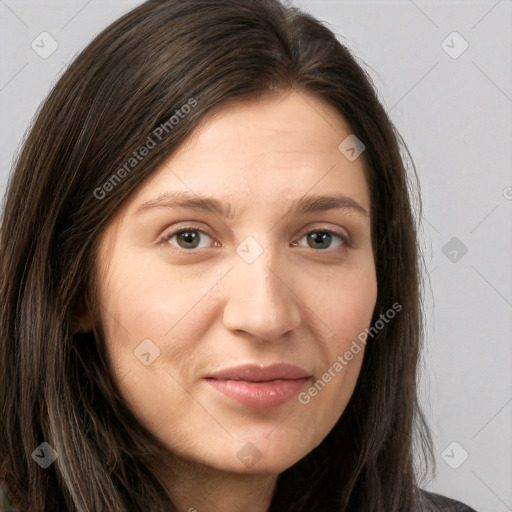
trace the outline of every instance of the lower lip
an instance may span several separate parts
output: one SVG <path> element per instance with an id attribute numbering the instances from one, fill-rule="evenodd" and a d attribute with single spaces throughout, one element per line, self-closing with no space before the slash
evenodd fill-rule
<path id="1" fill-rule="evenodd" d="M 206 379 L 209 384 L 225 395 L 249 407 L 262 408 L 268 408 L 282 405 L 297 395 L 301 390 L 309 379 L 308 378 L 292 380 L 279 380 L 263 382 L 251 382 L 239 380 L 219 380 L 210 378 Z"/>

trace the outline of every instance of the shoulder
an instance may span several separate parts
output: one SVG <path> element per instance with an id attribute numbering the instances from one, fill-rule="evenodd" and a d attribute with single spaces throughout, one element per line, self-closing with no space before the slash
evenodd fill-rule
<path id="1" fill-rule="evenodd" d="M 477 512 L 472 508 L 459 501 L 435 493 L 420 489 L 421 499 L 424 512 Z"/>

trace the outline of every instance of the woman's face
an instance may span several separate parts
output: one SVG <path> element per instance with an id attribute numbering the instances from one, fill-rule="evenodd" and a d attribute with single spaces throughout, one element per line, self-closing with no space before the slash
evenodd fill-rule
<path id="1" fill-rule="evenodd" d="M 124 398 L 142 424 L 180 458 L 230 472 L 276 474 L 288 468 L 318 445 L 339 419 L 353 391 L 360 369 L 364 350 L 351 349 L 359 333 L 369 326 L 376 301 L 377 285 L 371 242 L 369 193 L 361 159 L 347 158 L 338 147 L 352 131 L 335 110 L 306 93 L 293 92 L 279 97 L 236 104 L 222 110 L 158 168 L 113 220 L 101 239 L 97 261 L 101 323 L 114 376 Z"/>

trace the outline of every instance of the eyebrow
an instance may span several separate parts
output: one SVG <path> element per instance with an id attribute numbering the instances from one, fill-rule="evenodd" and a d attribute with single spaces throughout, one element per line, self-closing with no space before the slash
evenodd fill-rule
<path id="1" fill-rule="evenodd" d="M 241 211 L 235 212 L 230 203 L 225 203 L 213 197 L 194 193 L 187 191 L 174 191 L 170 192 L 164 192 L 157 197 L 141 204 L 136 211 L 136 214 L 156 207 L 197 209 L 212 212 L 226 219 L 231 219 L 238 218 L 243 212 Z M 323 195 L 310 195 L 301 197 L 290 210 L 288 214 L 304 214 L 332 210 L 340 210 L 357 214 L 365 218 L 369 217 L 368 211 L 354 199 L 343 194 L 337 193 Z"/>

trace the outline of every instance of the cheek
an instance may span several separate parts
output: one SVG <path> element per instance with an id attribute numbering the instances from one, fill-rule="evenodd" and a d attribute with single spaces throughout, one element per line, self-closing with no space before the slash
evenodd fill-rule
<path id="1" fill-rule="evenodd" d="M 322 365 L 315 376 L 315 380 L 300 398 L 301 403 L 315 410 L 315 420 L 310 426 L 313 435 L 319 436 L 321 432 L 325 433 L 331 429 L 338 420 L 351 397 L 359 375 L 365 350 L 365 338 L 361 335 L 369 327 L 375 306 L 377 294 L 376 276 L 373 261 L 368 260 L 368 265 L 360 267 L 352 272 L 340 273 L 330 280 L 326 295 L 321 299 L 319 294 L 315 299 L 316 306 L 322 304 L 322 321 L 329 326 L 330 334 L 320 341 L 323 354 Z"/>
<path id="2" fill-rule="evenodd" d="M 179 353 L 181 358 L 192 348 L 197 337 L 195 332 L 198 327 L 197 321 L 190 321 L 194 318 L 193 310 L 205 294 L 207 287 L 200 288 L 196 282 L 180 275 L 178 271 L 170 272 L 169 268 L 158 264 L 143 265 L 144 260 L 133 257 L 124 259 L 116 264 L 110 276 L 104 281 L 106 284 L 102 298 L 102 319 L 109 347 L 117 353 L 134 356 L 133 352 L 143 340 L 150 339 L 171 358 L 175 353 Z"/>
<path id="3" fill-rule="evenodd" d="M 201 323 L 199 314 L 204 306 L 203 298 L 208 287 L 199 285 L 202 280 L 193 280 L 156 264 L 145 266 L 142 261 L 128 258 L 118 259 L 108 276 L 104 276 L 100 293 L 101 309 L 101 321 L 104 329 L 108 358 L 120 391 L 134 413 L 147 426 L 157 432 L 171 428 L 173 419 L 168 405 L 173 403 L 173 409 L 180 410 L 190 404 L 189 396 L 184 391 L 184 385 L 189 379 L 188 373 L 195 367 L 198 355 L 201 351 L 202 330 L 206 327 Z"/>
<path id="4" fill-rule="evenodd" d="M 326 343 L 323 349 L 330 356 L 329 365 L 341 353 L 348 349 L 354 339 L 370 325 L 375 306 L 377 295 L 377 281 L 373 259 L 369 258 L 361 262 L 358 266 L 351 269 L 333 274 L 329 280 L 326 288 L 327 292 L 322 295 L 316 291 L 315 300 L 315 306 L 321 313 L 321 319 L 329 327 L 330 335 L 326 339 Z"/>

